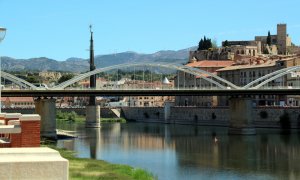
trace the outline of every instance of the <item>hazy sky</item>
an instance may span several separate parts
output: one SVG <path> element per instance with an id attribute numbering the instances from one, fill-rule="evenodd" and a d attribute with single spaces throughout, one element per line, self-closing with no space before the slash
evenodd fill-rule
<path id="1" fill-rule="evenodd" d="M 89 38 L 89 24 L 93 24 L 94 28 L 95 50 L 95 55 L 131 51 L 143 53 L 152 53 L 159 50 L 177 50 L 197 45 L 201 37 L 205 35 L 216 40 L 219 44 L 224 40 L 252 40 L 255 35 L 266 35 L 268 30 L 275 35 L 277 23 L 288 23 L 288 31 L 294 43 L 300 45 L 300 15 L 299 10 L 300 0 L 253 0 L 249 1 L 235 0 L 205 0 L 110 0 L 0 0 L 0 26 L 8 28 L 6 39 L 0 45 L 0 55 L 18 58 L 47 57 L 59 60 L 64 60 L 70 57 L 88 58 Z"/>

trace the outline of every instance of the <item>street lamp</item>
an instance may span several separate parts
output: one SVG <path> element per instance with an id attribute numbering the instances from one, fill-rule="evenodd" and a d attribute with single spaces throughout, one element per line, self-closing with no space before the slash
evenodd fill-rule
<path id="1" fill-rule="evenodd" d="M 0 56 L 0 112 L 1 114 L 2 105 L 2 101 L 1 103 L 2 98 L 1 93 L 2 89 L 2 85 L 1 80 L 2 79 L 1 72 L 1 54 Z M 5 37 L 6 33 L 6 28 L 0 27 L 0 44 Z"/>

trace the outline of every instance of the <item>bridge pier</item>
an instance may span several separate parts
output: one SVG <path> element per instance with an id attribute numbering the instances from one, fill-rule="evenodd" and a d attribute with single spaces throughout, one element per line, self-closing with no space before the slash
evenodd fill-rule
<path id="1" fill-rule="evenodd" d="M 229 124 L 229 134 L 249 135 L 253 135 L 256 134 L 256 130 L 254 126 L 252 113 L 253 107 L 252 100 L 251 98 L 243 97 L 231 97 L 229 101 L 229 111 L 230 115 Z"/>
<path id="2" fill-rule="evenodd" d="M 174 103 L 172 102 L 166 101 L 164 104 L 164 119 L 165 123 L 170 123 L 171 109 L 172 106 L 174 106 Z"/>
<path id="3" fill-rule="evenodd" d="M 89 105 L 87 106 L 86 107 L 86 127 L 89 128 L 96 128 L 100 127 L 100 105 Z"/>
<path id="4" fill-rule="evenodd" d="M 41 117 L 41 136 L 53 139 L 57 139 L 56 128 L 56 109 L 55 102 L 56 100 L 52 98 L 49 99 L 45 98 L 43 99 L 39 98 L 35 100 L 35 113 L 39 114 Z"/>

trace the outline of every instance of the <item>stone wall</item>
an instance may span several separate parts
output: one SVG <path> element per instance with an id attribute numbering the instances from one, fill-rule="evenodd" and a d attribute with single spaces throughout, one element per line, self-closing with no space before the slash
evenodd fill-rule
<path id="1" fill-rule="evenodd" d="M 206 125 L 228 126 L 228 121 L 229 117 L 228 114 L 229 110 L 224 108 L 219 108 L 191 107 L 172 107 L 171 110 L 171 122 L 181 124 L 185 124 Z"/>
<path id="2" fill-rule="evenodd" d="M 170 120 L 166 122 L 164 119 L 164 107 L 122 107 L 122 114 L 126 119 L 134 121 L 143 122 L 148 122 L 171 123 L 181 124 L 202 125 L 229 126 L 229 109 L 225 107 L 210 108 L 200 107 L 171 107 L 171 111 Z M 265 108 L 254 108 L 252 117 L 253 117 L 255 127 L 270 128 L 280 128 L 280 117 L 285 113 L 287 113 L 290 119 L 292 128 L 296 128 L 300 127 L 300 107 L 295 108 L 289 107 L 290 108 L 278 107 L 267 107 Z"/>
<path id="3" fill-rule="evenodd" d="M 122 114 L 126 119 L 130 121 L 149 122 L 157 122 L 164 123 L 164 108 L 162 107 L 122 107 Z M 172 114 L 172 111 L 171 112 Z"/>
<path id="4" fill-rule="evenodd" d="M 280 117 L 286 113 L 287 113 L 291 122 L 291 127 L 294 128 L 299 128 L 300 118 L 300 108 L 298 107 L 291 107 L 287 108 L 283 107 L 275 107 L 271 108 L 256 108 L 253 110 L 253 114 L 254 122 L 256 127 L 270 127 L 279 128 L 280 126 Z"/>
<path id="5" fill-rule="evenodd" d="M 210 108 L 188 107 L 171 107 L 170 120 L 167 122 L 165 122 L 164 115 L 164 107 L 123 107 L 122 112 L 123 116 L 128 120 L 142 122 L 152 122 L 169 123 L 186 124 L 209 125 L 214 125 L 227 126 L 228 122 L 228 109 L 222 108 Z"/>

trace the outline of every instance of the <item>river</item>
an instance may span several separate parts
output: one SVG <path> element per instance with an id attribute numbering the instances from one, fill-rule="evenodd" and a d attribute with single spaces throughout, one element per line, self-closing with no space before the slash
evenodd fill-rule
<path id="1" fill-rule="evenodd" d="M 57 128 L 76 131 L 78 138 L 66 140 L 58 140 L 57 146 L 76 151 L 78 157 L 87 158 L 100 159 L 113 163 L 130 165 L 130 166 L 143 168 L 151 172 L 159 178 L 163 180 L 204 179 L 260 179 L 264 180 L 269 179 L 300 179 L 300 132 L 294 131 L 289 134 L 281 134 L 279 130 L 273 129 L 257 129 L 258 134 L 254 136 L 227 135 L 227 128 L 221 127 L 214 127 L 183 125 L 144 123 L 110 123 L 102 124 L 101 128 L 97 129 L 88 129 L 84 128 L 84 124 L 80 125 L 63 123 L 59 124 Z"/>

